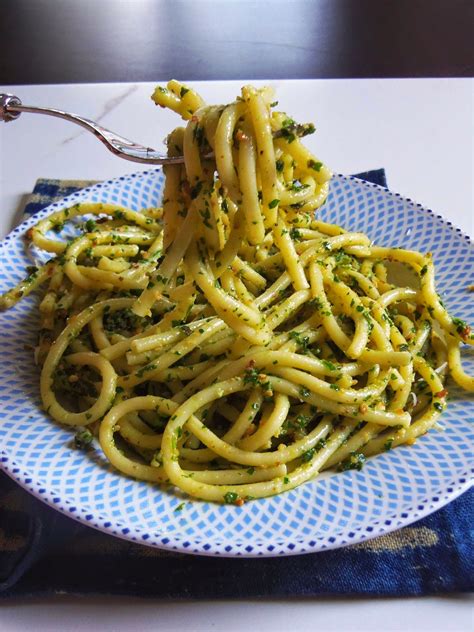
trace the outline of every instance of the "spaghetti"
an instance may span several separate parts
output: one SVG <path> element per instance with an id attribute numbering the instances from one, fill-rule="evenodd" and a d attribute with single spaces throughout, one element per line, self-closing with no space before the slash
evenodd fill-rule
<path id="1" fill-rule="evenodd" d="M 327 468 L 360 469 L 368 456 L 414 441 L 436 424 L 446 404 L 445 379 L 448 373 L 465 389 L 474 390 L 474 380 L 462 371 L 459 343 L 474 344 L 468 325 L 449 315 L 435 291 L 433 263 L 429 254 L 372 245 L 368 237 L 315 219 L 313 212 L 327 200 L 330 176 L 329 169 L 306 149 L 299 138 L 315 130 L 312 125 L 301 125 L 273 107 L 271 91 L 245 86 L 234 104 L 208 107 L 194 91 L 173 80 L 152 95 L 157 104 L 179 112 L 188 125 L 174 130 L 168 138 L 168 154 L 185 156 L 185 164 L 166 166 L 163 207 L 135 212 L 115 205 L 84 203 L 54 213 L 28 231 L 31 242 L 55 256 L 0 299 L 4 310 L 40 286 L 45 288 L 40 305 L 41 323 L 36 359 L 42 366 L 40 391 L 45 411 L 58 422 L 81 428 L 76 442 L 86 446 L 96 434 L 105 455 L 118 471 L 138 479 L 173 484 L 194 498 L 237 504 L 292 489 Z M 408 267 L 414 279 L 409 288 L 393 283 L 393 267 Z M 79 234 L 67 243 L 53 234 L 67 223 L 80 227 Z"/>

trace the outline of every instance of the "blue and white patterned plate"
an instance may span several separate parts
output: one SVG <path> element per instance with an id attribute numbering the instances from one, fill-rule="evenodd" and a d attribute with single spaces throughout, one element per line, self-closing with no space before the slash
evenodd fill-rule
<path id="1" fill-rule="evenodd" d="M 409 448 L 401 447 L 368 460 L 363 470 L 324 475 L 280 496 L 254 501 L 239 507 L 185 500 L 184 508 L 177 510 L 184 498 L 152 485 L 123 477 L 109 467 L 99 449 L 87 454 L 70 448 L 73 431 L 53 423 L 39 410 L 38 375 L 26 344 L 34 343 L 37 325 L 35 301 L 31 296 L 13 309 L 0 315 L 0 347 L 2 351 L 0 369 L 0 464 L 3 470 L 37 497 L 71 517 L 113 535 L 144 544 L 181 552 L 227 556 L 274 556 L 313 552 L 355 543 L 404 526 L 440 508 L 471 485 L 474 462 L 472 456 L 474 399 L 450 383 L 451 401 L 441 420 L 445 431 L 433 431 Z M 474 323 L 473 302 L 465 290 L 474 273 L 474 250 L 468 238 L 448 222 L 419 205 L 382 188 L 350 177 L 338 176 L 333 179 L 330 197 L 319 217 L 350 229 L 365 231 L 376 243 L 433 252 L 436 265 L 438 289 L 452 314 Z M 17 228 L 0 245 L 0 291 L 5 291 L 22 277 L 29 262 L 24 253 L 22 236 L 35 221 L 55 210 L 83 200 L 115 203 L 136 209 L 159 204 L 163 185 L 163 174 L 158 170 L 119 178 L 76 193 L 51 206 Z M 465 353 L 465 363 L 471 374 L 474 369 L 474 355 Z"/>

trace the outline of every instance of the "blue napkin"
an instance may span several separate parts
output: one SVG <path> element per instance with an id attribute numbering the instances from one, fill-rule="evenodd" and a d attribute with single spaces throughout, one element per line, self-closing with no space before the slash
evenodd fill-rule
<path id="1" fill-rule="evenodd" d="M 283 558 L 250 559 L 189 556 L 150 548 L 112 537 L 75 522 L 35 499 L 5 475 L 0 472 L 0 597 L 48 596 L 55 593 L 92 594 L 121 594 L 171 599 L 190 598 L 227 598 L 288 597 L 343 595 L 415 596 L 473 591 L 473 531 L 472 526 L 474 491 L 470 490 L 444 508 L 408 527 L 366 542 L 336 550 Z M 38 180 L 25 212 L 28 216 L 56 200 L 85 186 L 91 182 L 48 180 Z M 381 169 L 360 174 L 356 176 L 386 187 L 385 172 Z"/>

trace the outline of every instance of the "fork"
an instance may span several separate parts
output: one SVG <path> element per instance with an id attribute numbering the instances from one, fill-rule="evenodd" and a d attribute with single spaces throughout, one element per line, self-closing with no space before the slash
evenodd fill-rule
<path id="1" fill-rule="evenodd" d="M 23 105 L 20 99 L 12 94 L 0 93 L 0 121 L 7 122 L 15 120 L 24 112 L 48 115 L 66 120 L 75 123 L 94 134 L 106 147 L 110 151 L 117 156 L 130 161 L 148 164 L 165 165 L 184 163 L 184 156 L 177 156 L 169 157 L 152 148 L 143 146 L 103 127 L 96 122 L 78 115 L 57 109 Z M 283 128 L 272 132 L 274 138 L 281 138 L 289 135 L 301 137 L 311 134 L 316 130 L 312 123 L 299 124 L 293 121 Z M 202 158 L 213 158 L 213 152 L 204 154 Z"/>
<path id="2" fill-rule="evenodd" d="M 9 122 L 15 120 L 24 112 L 48 115 L 66 120 L 77 124 L 94 134 L 109 150 L 117 156 L 130 161 L 149 164 L 163 165 L 184 163 L 184 156 L 169 157 L 149 147 L 146 147 L 125 138 L 103 127 L 91 120 L 78 115 L 57 109 L 24 105 L 19 98 L 11 94 L 0 94 L 0 121 Z"/>

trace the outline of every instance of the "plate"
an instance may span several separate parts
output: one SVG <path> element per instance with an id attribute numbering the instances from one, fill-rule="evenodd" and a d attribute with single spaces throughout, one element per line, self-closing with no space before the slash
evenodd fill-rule
<path id="1" fill-rule="evenodd" d="M 282 495 L 253 501 L 240 507 L 191 500 L 149 484 L 125 478 L 112 470 L 98 449 L 88 454 L 70 448 L 74 432 L 51 421 L 39 409 L 38 374 L 26 345 L 34 343 L 37 323 L 34 297 L 29 297 L 7 312 L 0 314 L 0 343 L 2 351 L 0 370 L 0 464 L 3 470 L 35 496 L 74 519 L 121 538 L 164 549 L 195 554 L 250 557 L 301 554 L 353 544 L 405 526 L 447 504 L 471 485 L 474 472 L 472 420 L 474 416 L 474 399 L 451 383 L 449 407 L 442 417 L 443 432 L 431 431 L 410 448 L 400 447 L 370 459 L 361 471 L 327 474 Z M 383 188 L 348 176 L 337 176 L 332 180 L 330 198 L 319 214 L 322 220 L 338 223 L 348 229 L 366 232 L 376 243 L 433 252 L 437 273 L 437 287 L 452 314 L 474 323 L 473 303 L 464 288 L 473 278 L 474 249 L 469 239 L 449 222 L 412 201 Z M 152 170 L 101 183 L 70 196 L 44 210 L 15 229 L 0 245 L 0 291 L 4 291 L 22 277 L 28 261 L 23 248 L 23 233 L 41 217 L 66 206 L 85 200 L 120 204 L 135 209 L 159 204 L 163 187 L 162 170 Z M 463 354 L 467 370 L 474 372 L 474 354 Z"/>

